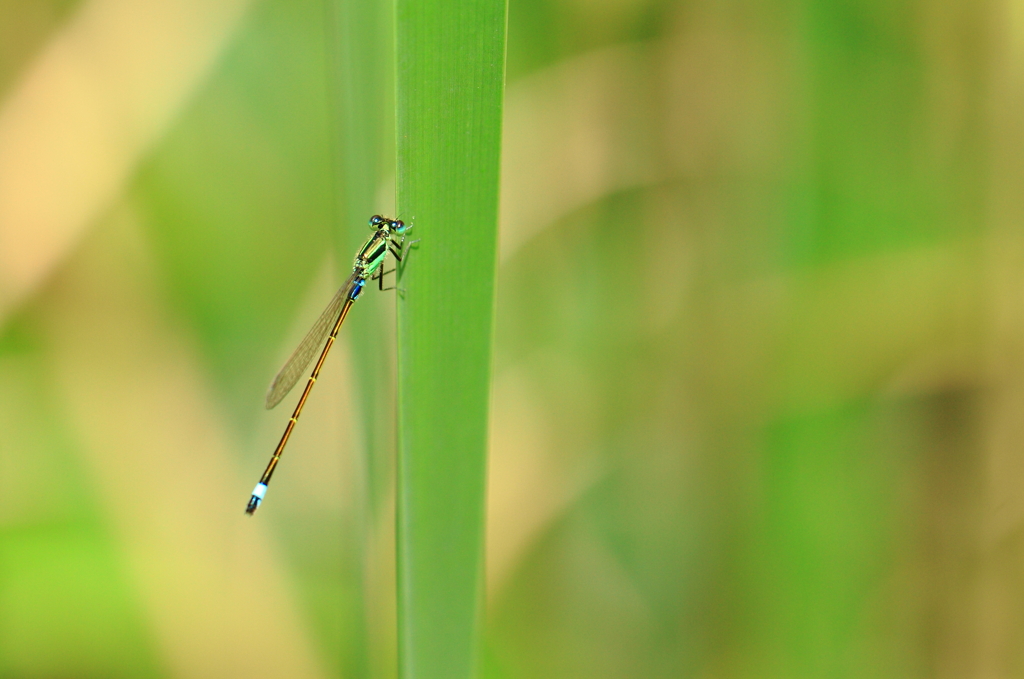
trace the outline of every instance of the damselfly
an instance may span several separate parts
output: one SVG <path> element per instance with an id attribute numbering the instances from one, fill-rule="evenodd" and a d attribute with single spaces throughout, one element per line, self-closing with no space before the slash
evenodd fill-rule
<path id="1" fill-rule="evenodd" d="M 368 222 L 374 233 L 356 255 L 351 275 L 337 292 L 327 307 L 271 383 L 266 396 L 266 409 L 274 408 L 294 386 L 310 362 L 323 341 L 325 334 L 330 333 L 282 436 L 259 482 L 255 487 L 246 509 L 247 514 L 252 515 L 262 502 L 272 475 L 304 405 L 351 306 L 361 293 L 368 280 L 379 280 L 379 290 L 384 290 L 383 279 L 385 274 L 384 263 L 389 251 L 399 263 L 402 259 L 406 233 L 411 227 L 398 220 L 392 220 L 375 214 Z"/>

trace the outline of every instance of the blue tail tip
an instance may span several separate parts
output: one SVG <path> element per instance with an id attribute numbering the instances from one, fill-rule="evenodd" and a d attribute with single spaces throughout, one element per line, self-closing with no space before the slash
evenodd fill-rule
<path id="1" fill-rule="evenodd" d="M 246 515 L 252 515 L 260 505 L 265 495 L 268 486 L 262 482 L 257 484 L 252 493 L 252 495 L 245 511 Z"/>

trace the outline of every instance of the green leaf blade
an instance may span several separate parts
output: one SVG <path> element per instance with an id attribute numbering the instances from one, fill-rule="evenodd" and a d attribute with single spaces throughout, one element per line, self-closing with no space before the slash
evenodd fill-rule
<path id="1" fill-rule="evenodd" d="M 409 238 L 421 240 L 403 262 L 398 322 L 399 375 L 398 532 L 398 584 L 400 676 L 410 678 L 475 676 L 482 614 L 484 509 L 488 407 L 497 237 L 498 196 L 506 9 L 504 1 L 484 0 L 463 3 L 448 1 L 417 3 L 400 0 L 396 6 L 397 183 L 398 216 L 414 226 Z"/>

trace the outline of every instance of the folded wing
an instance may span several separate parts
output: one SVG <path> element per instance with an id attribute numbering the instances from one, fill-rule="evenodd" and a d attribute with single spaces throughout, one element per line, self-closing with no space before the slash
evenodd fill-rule
<path id="1" fill-rule="evenodd" d="M 354 272 L 339 289 L 313 326 L 275 377 L 267 391 L 265 407 L 269 409 L 275 407 L 291 390 L 303 374 L 336 321 L 343 305 L 355 283 L 356 276 Z"/>

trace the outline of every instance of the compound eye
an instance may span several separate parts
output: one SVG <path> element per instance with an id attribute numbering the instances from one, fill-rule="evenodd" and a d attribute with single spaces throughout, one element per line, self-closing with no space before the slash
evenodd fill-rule
<path id="1" fill-rule="evenodd" d="M 400 219 L 395 221 L 391 222 L 390 229 L 399 234 L 403 234 L 406 230 L 405 224 Z"/>
<path id="2" fill-rule="evenodd" d="M 369 226 L 372 228 L 377 228 L 385 221 L 383 217 L 379 215 L 374 215 L 369 221 Z"/>

